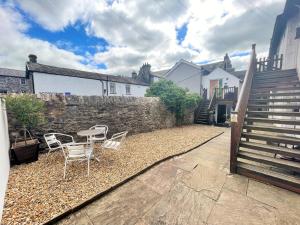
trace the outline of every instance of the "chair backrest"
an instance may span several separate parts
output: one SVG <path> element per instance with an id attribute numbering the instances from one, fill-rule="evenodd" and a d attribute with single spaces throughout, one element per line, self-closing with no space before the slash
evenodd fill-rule
<path id="1" fill-rule="evenodd" d="M 127 135 L 128 131 L 124 131 L 124 132 L 117 133 L 113 135 L 112 136 L 109 140 L 105 141 L 102 146 L 105 148 L 115 149 L 116 150 L 120 149 L 120 148 L 122 144 L 125 139 L 126 135 Z"/>
<path id="2" fill-rule="evenodd" d="M 66 145 L 66 149 L 63 149 L 63 152 L 65 157 L 78 158 L 86 157 L 86 152 L 88 148 L 91 148 L 91 144 L 87 142 L 88 143 L 73 143 Z"/>
<path id="3" fill-rule="evenodd" d="M 51 133 L 47 133 L 49 134 L 44 134 L 44 138 L 49 148 L 52 149 L 54 144 L 55 145 L 56 145 L 55 147 L 61 146 L 61 142 L 56 138 L 55 134 Z"/>
<path id="4" fill-rule="evenodd" d="M 108 126 L 106 125 L 95 125 L 91 127 L 90 126 L 89 130 L 95 129 L 99 130 L 103 130 L 103 132 L 105 135 L 105 137 L 108 131 Z"/>

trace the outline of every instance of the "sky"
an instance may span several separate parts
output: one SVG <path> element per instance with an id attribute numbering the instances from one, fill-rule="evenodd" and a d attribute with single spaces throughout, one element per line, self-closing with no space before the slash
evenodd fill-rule
<path id="1" fill-rule="evenodd" d="M 171 68 L 178 60 L 183 59 L 199 64 L 222 60 L 226 52 L 231 58 L 233 66 L 238 70 L 247 68 L 251 44 L 256 42 L 259 55 L 266 57 L 276 17 L 283 11 L 284 0 L 41 0 L 0 0 L 0 67 L 19 69 L 24 69 L 29 54 L 37 55 L 39 63 L 70 68 L 111 74 L 128 76 L 134 71 L 138 71 L 144 62 L 150 63 L 153 71 Z"/>

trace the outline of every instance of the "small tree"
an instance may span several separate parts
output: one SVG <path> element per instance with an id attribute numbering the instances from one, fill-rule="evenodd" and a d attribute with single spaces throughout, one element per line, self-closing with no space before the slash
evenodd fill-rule
<path id="1" fill-rule="evenodd" d="M 31 129 L 37 127 L 38 125 L 43 123 L 45 118 L 44 115 L 44 102 L 36 97 L 37 96 L 26 94 L 22 95 L 11 95 L 6 97 L 6 101 L 7 109 L 13 114 L 16 119 L 24 129 L 24 138 L 26 141 L 26 129 Z"/>
<path id="2" fill-rule="evenodd" d="M 176 119 L 177 124 L 179 124 L 183 121 L 184 113 L 186 109 L 190 109 L 196 107 L 199 103 L 201 99 L 200 96 L 194 93 L 189 93 L 187 89 L 184 89 L 178 86 L 171 81 L 165 80 L 166 79 L 161 79 L 161 80 L 152 84 L 147 90 L 145 96 L 148 97 L 160 97 L 160 98 L 166 106 L 168 110 L 174 113 L 175 113 Z"/>

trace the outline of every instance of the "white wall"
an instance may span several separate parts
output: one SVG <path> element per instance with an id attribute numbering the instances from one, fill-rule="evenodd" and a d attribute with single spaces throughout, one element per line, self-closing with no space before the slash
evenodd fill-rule
<path id="1" fill-rule="evenodd" d="M 146 93 L 146 89 L 150 87 L 149 86 L 145 86 L 139 85 L 129 84 L 130 86 L 130 95 L 126 94 L 126 85 L 125 83 L 121 83 L 113 82 L 111 83 L 115 83 L 116 87 L 116 94 L 114 94 L 110 93 L 110 83 L 112 82 L 108 82 L 108 95 L 111 96 L 127 96 L 140 97 L 144 97 L 145 93 Z"/>
<path id="2" fill-rule="evenodd" d="M 223 80 L 222 85 L 223 88 L 226 83 L 228 87 L 240 87 L 240 80 L 236 77 L 220 68 L 216 68 L 216 69 L 212 71 L 209 75 L 206 75 L 202 77 L 202 86 L 207 89 L 208 96 L 209 98 L 210 90 L 210 80 L 217 80 L 221 79 Z"/>
<path id="3" fill-rule="evenodd" d="M 8 177 L 10 168 L 9 159 L 9 149 L 10 145 L 9 141 L 8 130 L 7 116 L 6 113 L 5 102 L 3 98 L 0 98 L 0 179 L 1 177 L 0 186 L 0 224 L 1 222 L 2 214 L 4 203 L 5 193 L 7 185 Z"/>
<path id="4" fill-rule="evenodd" d="M 298 15 L 290 19 L 287 23 L 285 31 L 280 42 L 280 44 L 277 53 L 280 54 L 278 55 L 283 54 L 283 69 L 291 69 L 300 68 L 299 61 L 300 55 L 299 57 L 300 45 L 300 39 L 295 39 L 296 35 L 296 28 L 300 26 L 300 13 L 298 13 Z M 297 64 L 297 59 L 299 63 Z"/>
<path id="5" fill-rule="evenodd" d="M 51 74 L 39 73 L 35 72 L 33 76 L 35 93 L 45 92 L 54 93 L 64 93 L 68 92 L 72 95 L 80 95 L 85 96 L 98 95 L 102 95 L 102 83 L 98 80 L 88 79 L 75 77 L 56 75 Z"/>
<path id="6" fill-rule="evenodd" d="M 172 81 L 179 86 L 183 88 L 187 88 L 192 92 L 199 94 L 200 94 L 201 86 L 201 73 L 200 69 L 194 67 L 185 63 L 181 63 L 177 68 L 169 73 L 165 78 Z"/>

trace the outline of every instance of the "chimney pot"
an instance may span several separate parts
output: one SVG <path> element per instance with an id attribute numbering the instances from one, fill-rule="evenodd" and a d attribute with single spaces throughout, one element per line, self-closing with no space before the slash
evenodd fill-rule
<path id="1" fill-rule="evenodd" d="M 27 57 L 29 58 L 29 62 L 36 63 L 37 63 L 37 56 L 33 54 L 31 54 Z"/>

